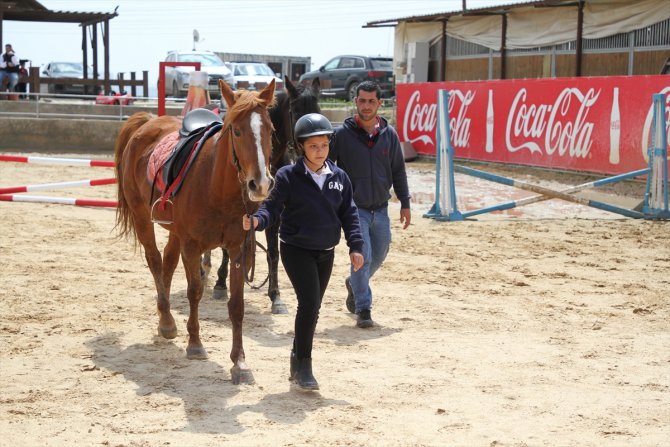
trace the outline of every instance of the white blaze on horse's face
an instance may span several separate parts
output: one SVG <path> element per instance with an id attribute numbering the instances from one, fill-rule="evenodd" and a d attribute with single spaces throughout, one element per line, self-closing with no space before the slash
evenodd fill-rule
<path id="1" fill-rule="evenodd" d="M 250 121 L 250 126 L 254 136 L 257 153 L 257 158 L 259 165 L 260 178 L 257 184 L 256 183 L 257 189 L 254 191 L 249 189 L 250 200 L 263 200 L 268 194 L 272 184 L 268 174 L 269 172 L 266 165 L 262 142 L 262 118 L 260 114 L 252 111 Z"/>

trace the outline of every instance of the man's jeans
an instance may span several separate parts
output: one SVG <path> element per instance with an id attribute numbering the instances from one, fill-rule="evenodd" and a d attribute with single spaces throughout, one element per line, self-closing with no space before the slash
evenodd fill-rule
<path id="1" fill-rule="evenodd" d="M 4 91 L 4 84 L 6 79 L 8 79 L 8 87 L 10 93 L 14 91 L 19 79 L 19 73 L 12 72 L 8 72 L 4 70 L 0 70 L 0 90 Z M 6 99 L 8 98 L 3 98 Z"/>
<path id="2" fill-rule="evenodd" d="M 370 310 L 372 307 L 372 292 L 369 285 L 369 281 L 382 264 L 388 253 L 391 240 L 390 220 L 388 214 L 388 208 L 384 207 L 374 211 L 370 211 L 359 208 L 358 211 L 362 235 L 364 242 L 363 248 L 364 264 L 356 273 L 351 269 L 350 280 L 355 299 L 355 308 L 356 312 L 363 310 Z"/>

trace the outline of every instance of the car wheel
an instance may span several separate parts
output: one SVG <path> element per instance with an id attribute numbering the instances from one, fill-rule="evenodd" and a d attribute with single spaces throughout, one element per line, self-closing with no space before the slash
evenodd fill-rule
<path id="1" fill-rule="evenodd" d="M 113 103 L 113 105 L 117 106 L 121 104 L 120 103 L 118 100 L 114 100 Z"/>
<path id="2" fill-rule="evenodd" d="M 348 99 L 352 102 L 355 98 L 357 93 L 356 91 L 358 87 L 359 83 L 357 82 L 353 82 L 349 85 L 348 90 Z"/>

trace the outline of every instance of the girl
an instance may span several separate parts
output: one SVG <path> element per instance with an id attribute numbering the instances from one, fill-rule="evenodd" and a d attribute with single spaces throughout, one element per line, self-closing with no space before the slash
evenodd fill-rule
<path id="1" fill-rule="evenodd" d="M 252 216 L 244 215 L 242 224 L 245 230 L 261 231 L 279 219 L 280 256 L 285 270 L 293 286 L 298 302 L 295 323 L 295 334 L 291 353 L 290 378 L 301 389 L 318 390 L 319 386 L 312 373 L 312 345 L 322 299 L 326 290 L 331 274 L 334 260 L 334 248 L 339 242 L 342 228 L 349 248 L 351 264 L 356 272 L 365 262 L 362 253 L 363 243 L 358 216 L 358 210 L 354 203 L 351 183 L 346 173 L 328 160 L 329 140 L 333 132 L 332 124 L 322 115 L 313 112 L 302 117 L 296 123 L 294 132 L 297 143 L 297 151 L 301 155 L 294 165 L 284 166 L 276 174 L 276 184 L 271 194 Z"/>

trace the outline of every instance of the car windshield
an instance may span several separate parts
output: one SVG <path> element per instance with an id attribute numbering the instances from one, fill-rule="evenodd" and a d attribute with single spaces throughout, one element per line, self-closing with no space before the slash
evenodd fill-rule
<path id="1" fill-rule="evenodd" d="M 371 59 L 371 64 L 373 69 L 380 70 L 385 70 L 390 71 L 393 69 L 392 64 L 392 59 Z"/>
<path id="2" fill-rule="evenodd" d="M 264 64 L 245 64 L 243 65 L 235 65 L 234 75 L 239 76 L 274 76 L 274 74 L 270 68 L 270 67 Z"/>
<path id="3" fill-rule="evenodd" d="M 61 73 L 83 73 L 82 63 L 58 63 L 52 65 L 52 73 L 56 74 Z"/>
<path id="4" fill-rule="evenodd" d="M 215 55 L 203 54 L 182 54 L 178 56 L 178 62 L 200 62 L 202 66 L 223 66 L 224 64 L 219 57 Z"/>

